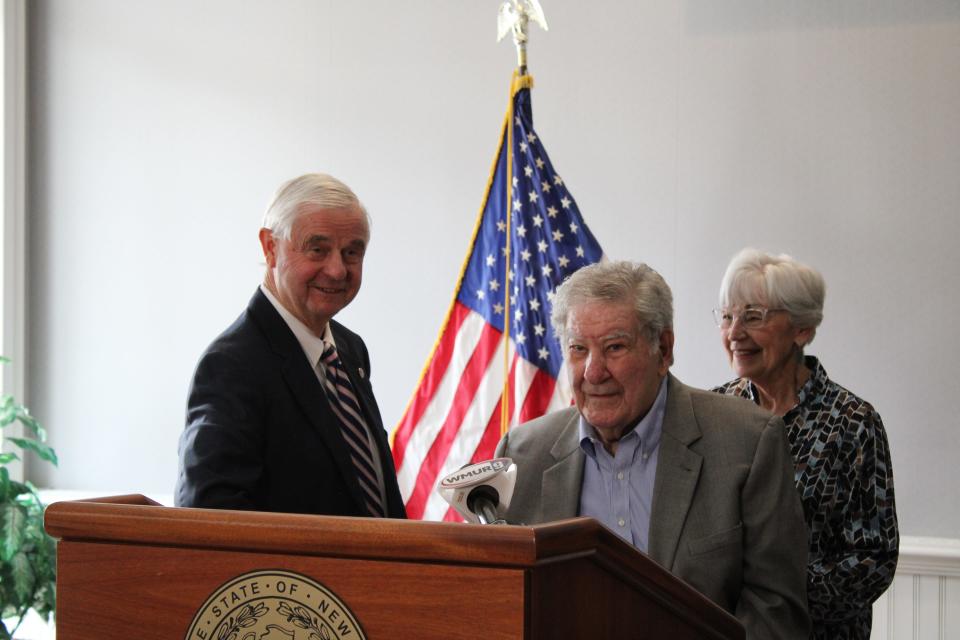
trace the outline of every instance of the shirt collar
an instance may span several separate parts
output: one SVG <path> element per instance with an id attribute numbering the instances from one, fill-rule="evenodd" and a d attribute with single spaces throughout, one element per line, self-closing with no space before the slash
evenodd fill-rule
<path id="1" fill-rule="evenodd" d="M 816 397 L 826 386 L 828 382 L 828 374 L 815 356 L 804 356 L 804 364 L 811 372 L 810 376 L 797 392 L 797 404 L 789 410 L 788 414 L 806 403 L 808 399 Z M 740 378 L 735 383 L 733 387 L 735 395 L 748 398 L 759 405 L 759 393 L 754 383 L 745 378 Z"/>
<path id="2" fill-rule="evenodd" d="M 654 402 L 651 407 L 644 416 L 624 438 L 638 437 L 644 453 L 649 453 L 656 449 L 660 442 L 667 395 L 667 382 L 668 376 L 664 376 L 660 383 L 658 393 Z M 589 457 L 594 457 L 596 453 L 596 446 L 602 443 L 595 428 L 587 422 L 581 414 L 578 427 L 580 447 Z"/>
<path id="3" fill-rule="evenodd" d="M 316 367 L 320 360 L 326 344 L 335 344 L 329 323 L 325 325 L 322 337 L 318 337 L 301 321 L 282 305 L 276 297 L 262 283 L 259 288 L 274 307 L 293 333 L 303 350 L 312 367 Z"/>
<path id="4" fill-rule="evenodd" d="M 803 406 L 808 398 L 813 398 L 820 394 L 826 386 L 828 379 L 826 372 L 815 356 L 805 356 L 804 360 L 804 364 L 812 373 L 798 392 L 798 401 L 797 406 Z"/>

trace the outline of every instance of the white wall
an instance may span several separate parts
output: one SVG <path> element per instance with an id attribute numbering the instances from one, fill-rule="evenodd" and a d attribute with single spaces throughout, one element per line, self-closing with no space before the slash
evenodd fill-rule
<path id="1" fill-rule="evenodd" d="M 339 318 L 365 336 L 374 358 L 373 379 L 387 425 L 398 421 L 449 304 L 495 151 L 514 59 L 512 45 L 494 43 L 497 0 L 407 0 L 403 2 L 38 0 L 30 4 L 29 401 L 63 459 L 58 471 L 32 470 L 38 483 L 65 488 L 169 494 L 173 486 L 186 390 L 195 360 L 208 342 L 240 313 L 262 274 L 256 235 L 262 210 L 278 183 L 308 170 L 328 170 L 352 185 L 374 216 L 373 238 L 361 295 Z M 662 272 L 676 293 L 677 373 L 689 383 L 708 387 L 730 377 L 710 315 L 720 277 L 729 257 L 746 244 L 788 252 L 821 268 L 828 282 L 826 319 L 812 348 L 835 379 L 876 404 L 891 440 L 901 527 L 906 534 L 960 538 L 955 462 L 960 454 L 960 431 L 954 426 L 960 341 L 956 338 L 960 185 L 960 5 L 953 1 L 667 0 L 644 2 L 544 0 L 550 33 L 533 32 L 530 55 L 537 129 L 608 256 L 646 261 Z"/>

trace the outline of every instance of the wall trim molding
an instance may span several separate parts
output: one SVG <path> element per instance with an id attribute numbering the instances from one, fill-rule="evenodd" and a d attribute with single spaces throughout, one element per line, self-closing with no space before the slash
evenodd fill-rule
<path id="1" fill-rule="evenodd" d="M 900 554 L 896 573 L 908 573 L 914 575 L 929 576 L 960 577 L 960 539 L 906 536 L 902 536 L 900 543 Z"/>

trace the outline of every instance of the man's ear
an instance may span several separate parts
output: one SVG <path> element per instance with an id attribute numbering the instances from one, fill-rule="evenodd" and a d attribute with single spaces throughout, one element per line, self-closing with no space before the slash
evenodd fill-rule
<path id="1" fill-rule="evenodd" d="M 661 376 L 666 375 L 674 360 L 673 354 L 674 340 L 674 334 L 671 328 L 665 328 L 660 335 L 658 349 L 661 357 L 658 370 Z"/>
<path id="2" fill-rule="evenodd" d="M 277 242 L 272 231 L 266 228 L 261 228 L 259 232 L 259 238 L 267 266 L 271 269 L 276 268 L 277 258 Z"/>

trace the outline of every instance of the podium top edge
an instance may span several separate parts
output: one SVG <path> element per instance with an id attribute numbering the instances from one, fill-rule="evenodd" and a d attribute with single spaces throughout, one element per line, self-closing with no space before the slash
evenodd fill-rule
<path id="1" fill-rule="evenodd" d="M 50 535 L 62 541 L 125 543 L 239 551 L 272 552 L 403 561 L 427 561 L 522 567 L 593 552 L 602 527 L 592 519 L 582 518 L 536 526 L 482 525 L 460 523 L 190 508 L 166 507 L 139 494 L 53 502 L 45 511 L 45 528 Z"/>

